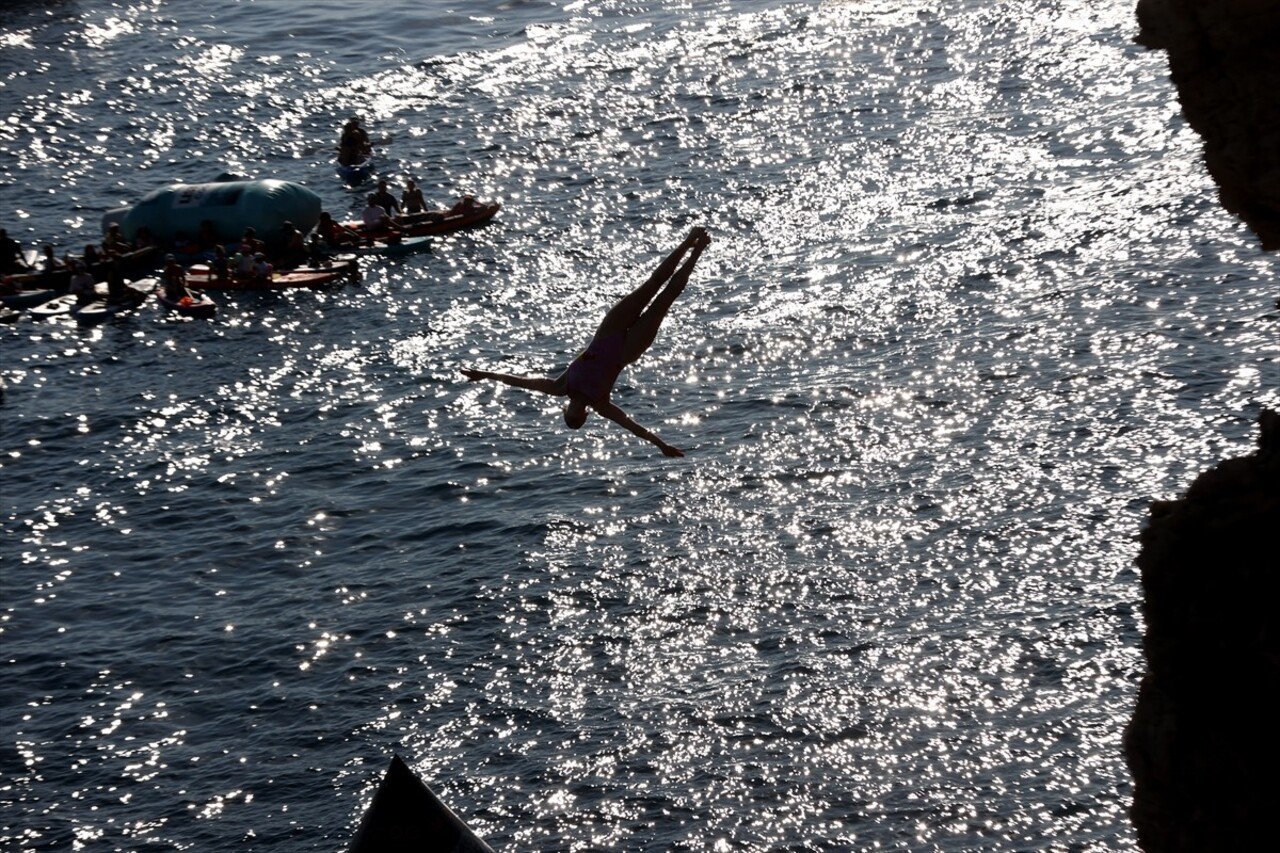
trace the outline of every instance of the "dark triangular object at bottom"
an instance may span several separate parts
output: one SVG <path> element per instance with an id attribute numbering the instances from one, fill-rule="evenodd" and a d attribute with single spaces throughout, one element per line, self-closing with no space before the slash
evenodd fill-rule
<path id="1" fill-rule="evenodd" d="M 492 849 L 469 829 L 398 756 L 393 756 L 389 769 L 381 782 L 349 848 L 347 853 L 495 853 Z"/>

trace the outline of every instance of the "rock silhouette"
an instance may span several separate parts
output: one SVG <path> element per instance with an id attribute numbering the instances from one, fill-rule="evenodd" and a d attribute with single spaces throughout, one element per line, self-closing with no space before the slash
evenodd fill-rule
<path id="1" fill-rule="evenodd" d="M 1204 141 L 1204 160 L 1219 189 L 1222 206 L 1245 221 L 1268 251 L 1280 248 L 1280 4 L 1272 0 L 1139 0 L 1136 11 L 1140 29 L 1138 43 L 1167 52 L 1171 76 L 1178 90 L 1184 116 Z"/>

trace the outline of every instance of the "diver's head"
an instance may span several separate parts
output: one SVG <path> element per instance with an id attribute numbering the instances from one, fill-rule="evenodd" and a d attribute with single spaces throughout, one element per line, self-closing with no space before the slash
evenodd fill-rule
<path id="1" fill-rule="evenodd" d="M 563 414 L 566 425 L 573 429 L 578 429 L 582 427 L 586 421 L 588 413 L 585 403 L 580 399 L 570 399 L 570 402 L 563 408 Z"/>

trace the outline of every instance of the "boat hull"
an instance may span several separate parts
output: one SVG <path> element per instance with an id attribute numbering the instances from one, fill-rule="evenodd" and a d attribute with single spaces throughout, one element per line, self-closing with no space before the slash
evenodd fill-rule
<path id="1" fill-rule="evenodd" d="M 16 293 L 0 295 L 0 304 L 13 309 L 28 309 L 42 304 L 49 301 L 57 296 L 58 292 L 51 288 L 32 290 L 21 290 Z"/>
<path id="2" fill-rule="evenodd" d="M 157 287 L 155 293 L 157 300 L 164 309 L 183 316 L 201 319 L 210 319 L 217 315 L 217 304 L 205 294 L 199 292 L 196 297 L 188 297 L 181 300 L 171 300 L 164 295 L 163 287 Z"/>

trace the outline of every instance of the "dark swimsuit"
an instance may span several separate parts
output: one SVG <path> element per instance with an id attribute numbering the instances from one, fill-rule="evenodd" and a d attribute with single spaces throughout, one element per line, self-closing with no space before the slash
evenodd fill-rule
<path id="1" fill-rule="evenodd" d="M 588 346 L 570 365 L 567 372 L 566 388 L 571 393 L 578 393 L 593 402 L 604 402 L 608 400 L 611 390 L 624 366 L 622 357 L 626 333 L 616 332 L 592 340 Z"/>

